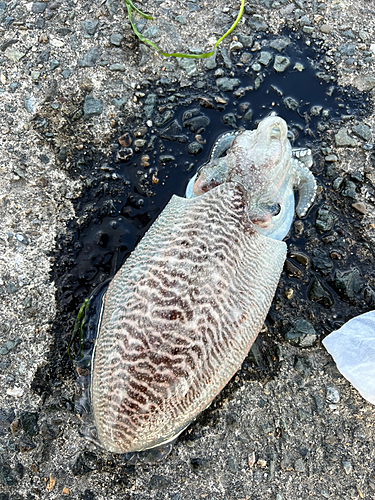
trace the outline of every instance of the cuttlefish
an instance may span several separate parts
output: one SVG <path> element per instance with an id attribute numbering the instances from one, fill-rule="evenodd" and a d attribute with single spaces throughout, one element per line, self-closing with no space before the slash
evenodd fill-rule
<path id="1" fill-rule="evenodd" d="M 316 182 L 310 170 L 311 156 L 307 150 L 297 150 L 293 155 L 285 120 L 276 116 L 269 116 L 260 122 L 257 129 L 227 136 L 219 140 L 210 161 L 204 165 L 188 185 L 186 198 L 174 196 L 111 282 L 106 294 L 93 358 L 91 392 L 94 420 L 100 444 L 110 452 L 121 453 L 150 449 L 172 441 L 207 407 L 240 367 L 263 324 L 275 293 L 286 256 L 287 245 L 282 240 L 289 231 L 295 212 L 294 189 L 298 190 L 297 216 L 304 216 L 315 198 Z"/>

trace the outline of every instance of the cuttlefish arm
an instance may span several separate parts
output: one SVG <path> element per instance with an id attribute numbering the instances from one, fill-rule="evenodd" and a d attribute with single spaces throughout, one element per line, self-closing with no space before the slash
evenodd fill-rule
<path id="1" fill-rule="evenodd" d="M 223 134 L 216 140 L 210 156 L 210 161 L 211 161 L 224 155 L 228 149 L 232 146 L 233 142 L 236 137 L 241 131 L 239 130 L 235 132 L 228 132 Z"/>
<path id="2" fill-rule="evenodd" d="M 233 183 L 225 183 L 201 196 L 191 199 L 185 199 L 174 196 L 112 281 L 106 295 L 104 311 L 93 364 L 92 397 L 95 422 L 101 443 L 109 451 L 123 453 L 151 448 L 169 441 L 178 436 L 215 397 L 239 368 L 262 326 L 274 296 L 286 256 L 286 243 L 262 236 L 249 220 L 246 211 L 246 198 L 241 187 Z"/>
<path id="3" fill-rule="evenodd" d="M 298 190 L 298 201 L 296 211 L 298 217 L 304 217 L 311 206 L 315 198 L 317 190 L 317 184 L 315 178 L 310 169 L 313 163 L 313 160 L 311 150 L 306 148 L 293 149 L 293 156 L 291 164 L 292 170 L 293 187 Z"/>
<path id="4" fill-rule="evenodd" d="M 234 140 L 242 131 L 237 131 L 235 132 L 228 132 L 221 135 L 216 141 L 210 155 L 209 163 L 212 163 L 210 172 L 215 172 L 215 182 L 210 184 L 204 181 L 200 181 L 201 184 L 206 184 L 200 194 L 207 191 L 213 187 L 227 181 L 228 168 L 225 159 L 218 159 L 221 157 L 229 150 L 232 145 Z M 196 181 L 201 174 L 201 171 L 206 167 L 203 165 L 194 176 L 190 179 L 186 189 L 186 198 L 192 198 L 198 196 L 193 192 L 193 188 Z"/>

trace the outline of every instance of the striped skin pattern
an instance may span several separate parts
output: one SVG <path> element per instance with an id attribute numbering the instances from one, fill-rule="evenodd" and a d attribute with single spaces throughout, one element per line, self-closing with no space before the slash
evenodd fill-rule
<path id="1" fill-rule="evenodd" d="M 111 452 L 122 453 L 147 449 L 169 441 L 181 433 L 201 411 L 206 408 L 239 368 L 263 324 L 275 292 L 286 256 L 286 243 L 265 237 L 257 232 L 247 216 L 247 199 L 240 185 L 229 181 L 194 199 L 185 199 L 174 196 L 112 281 L 106 295 L 105 305 L 94 357 L 92 375 L 92 396 L 94 419 L 100 441 L 104 448 Z"/>

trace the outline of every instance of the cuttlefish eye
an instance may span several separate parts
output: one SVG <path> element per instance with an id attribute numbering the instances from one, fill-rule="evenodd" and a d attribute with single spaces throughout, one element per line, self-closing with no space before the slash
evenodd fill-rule
<path id="1" fill-rule="evenodd" d="M 278 202 L 270 207 L 270 212 L 272 216 L 278 216 L 281 211 L 281 206 Z"/>
<path id="2" fill-rule="evenodd" d="M 270 138 L 280 140 L 281 138 L 281 130 L 279 126 L 273 126 L 270 133 Z"/>

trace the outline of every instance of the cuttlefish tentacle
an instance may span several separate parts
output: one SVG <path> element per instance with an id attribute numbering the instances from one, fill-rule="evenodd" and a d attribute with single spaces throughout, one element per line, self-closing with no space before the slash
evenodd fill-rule
<path id="1" fill-rule="evenodd" d="M 210 154 L 209 163 L 213 162 L 224 155 L 232 145 L 233 142 L 236 137 L 241 131 L 234 132 L 228 132 L 221 135 L 217 140 Z M 193 192 L 193 187 L 196 181 L 200 174 L 200 170 L 203 170 L 204 166 L 189 180 L 186 190 L 186 198 L 192 198 L 198 195 Z M 217 180 L 215 185 L 219 185 L 225 181 L 225 177 L 226 167 L 223 165 L 222 170 L 223 173 L 221 178 Z M 207 186 L 207 189 L 200 194 L 209 190 Z M 225 160 L 222 160 L 222 161 L 225 166 Z M 210 189 L 213 187 L 215 186 L 211 185 Z"/>
<path id="2" fill-rule="evenodd" d="M 231 147 L 233 142 L 236 137 L 241 131 L 237 131 L 233 132 L 228 132 L 221 135 L 216 141 L 212 150 L 210 157 L 210 161 L 211 161 L 224 155 L 225 152 Z"/>

